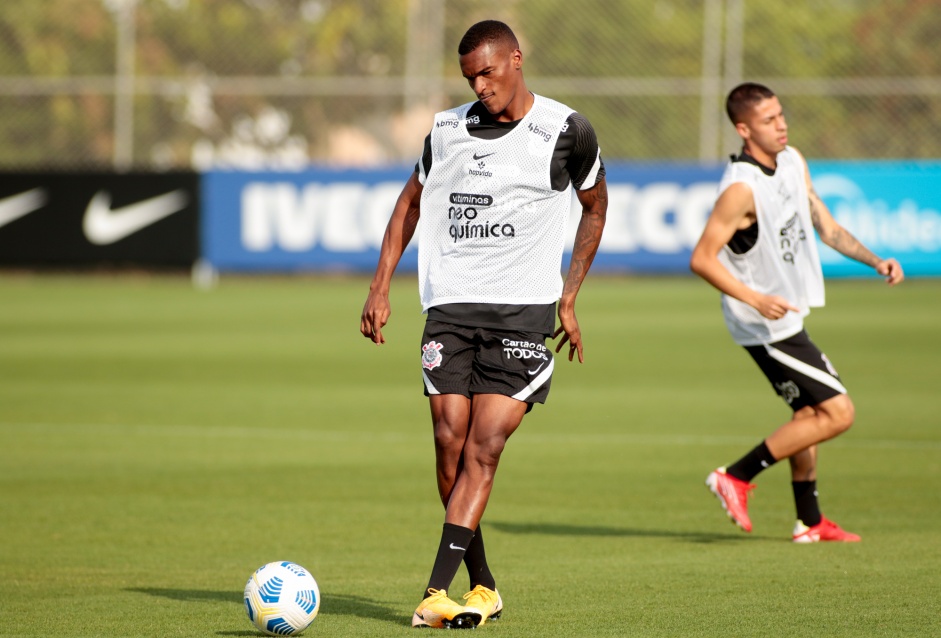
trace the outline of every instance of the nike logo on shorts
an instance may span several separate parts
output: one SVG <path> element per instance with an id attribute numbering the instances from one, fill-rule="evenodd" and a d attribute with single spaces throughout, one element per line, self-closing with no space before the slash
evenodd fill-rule
<path id="1" fill-rule="evenodd" d="M 534 370 L 527 370 L 528 374 L 533 375 L 537 374 L 545 364 L 545 362 L 544 362 Z"/>

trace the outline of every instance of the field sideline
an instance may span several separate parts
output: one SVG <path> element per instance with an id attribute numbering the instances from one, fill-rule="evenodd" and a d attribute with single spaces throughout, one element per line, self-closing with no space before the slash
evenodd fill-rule
<path id="1" fill-rule="evenodd" d="M 443 516 L 436 497 L 429 419 L 416 365 L 422 320 L 413 276 L 398 276 L 392 293 L 393 315 L 381 349 L 358 335 L 359 316 L 369 281 L 361 277 L 225 278 L 214 291 L 195 291 L 184 276 L 38 276 L 0 276 L 0 611 L 0 637 L 256 636 L 240 601 L 245 581 L 258 565 L 291 559 L 312 570 L 324 597 L 319 615 L 305 636 L 413 636 L 409 622 L 431 568 Z M 734 460 L 788 415 L 750 359 L 726 336 L 715 291 L 693 278 L 632 278 L 591 275 L 577 307 L 586 345 L 584 366 L 558 360 L 549 403 L 532 411 L 506 450 L 483 524 L 490 559 L 506 606 L 503 618 L 478 629 L 475 635 L 528 636 L 941 636 L 941 433 L 940 428 L 941 280 L 912 280 L 890 290 L 878 278 L 828 282 L 828 306 L 809 317 L 808 331 L 836 365 L 857 405 L 857 423 L 848 434 L 822 447 L 819 486 L 824 513 L 864 538 L 861 544 L 797 546 L 789 542 L 794 515 L 786 463 L 760 476 L 751 509 L 755 532 L 745 535 L 732 526 L 702 483 L 710 469 Z M 451 593 L 458 600 L 467 583 L 462 567 Z"/>

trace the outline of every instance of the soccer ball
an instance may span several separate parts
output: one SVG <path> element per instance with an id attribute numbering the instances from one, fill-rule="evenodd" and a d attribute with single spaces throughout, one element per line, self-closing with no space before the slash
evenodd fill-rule
<path id="1" fill-rule="evenodd" d="M 288 636 L 298 634 L 308 627 L 317 615 L 320 603 L 320 593 L 316 581 L 306 569 L 295 563 L 286 561 L 268 563 L 257 569 L 247 581 L 244 591 L 244 599 L 247 615 L 257 628 L 269 635 Z"/>

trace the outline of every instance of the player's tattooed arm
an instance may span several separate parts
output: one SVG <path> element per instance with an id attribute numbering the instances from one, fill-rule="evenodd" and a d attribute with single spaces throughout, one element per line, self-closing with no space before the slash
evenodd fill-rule
<path id="1" fill-rule="evenodd" d="M 578 193 L 578 197 L 583 209 L 581 218 L 577 229 L 570 267 L 563 291 L 562 298 L 576 294 L 583 281 L 598 250 L 606 218 L 608 199 L 606 180 L 602 179 L 595 187 Z"/>
<path id="2" fill-rule="evenodd" d="M 822 241 L 845 256 L 875 268 L 882 260 L 865 246 L 848 231 L 836 222 L 829 210 L 812 186 L 809 190 L 809 205 L 813 224 Z"/>
<path id="3" fill-rule="evenodd" d="M 589 189 L 577 192 L 577 196 L 582 206 L 582 213 L 576 234 L 569 270 L 567 274 L 558 308 L 560 326 L 553 335 L 553 339 L 562 336 L 554 350 L 559 353 L 565 344 L 569 344 L 568 358 L 571 362 L 577 353 L 579 362 L 584 362 L 583 347 L 579 325 L 575 312 L 575 300 L 581 285 L 585 278 L 599 246 L 606 217 L 608 198 L 605 178 L 601 179 L 595 186 Z"/>

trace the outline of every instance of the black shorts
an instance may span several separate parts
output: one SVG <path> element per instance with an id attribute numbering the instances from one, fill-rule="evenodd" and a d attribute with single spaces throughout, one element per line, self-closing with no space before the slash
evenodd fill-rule
<path id="1" fill-rule="evenodd" d="M 502 331 L 476 327 L 469 327 L 428 320 L 423 331 L 421 361 L 425 395 L 448 394 L 459 394 L 469 398 L 474 394 L 497 394 L 507 396 L 529 404 L 545 402 L 549 392 L 554 363 L 553 353 L 544 344 L 545 336 L 539 332 Z"/>
<path id="2" fill-rule="evenodd" d="M 809 338 L 805 330 L 791 337 L 768 345 L 745 346 L 745 348 L 765 374 L 778 394 L 796 411 L 804 407 L 817 405 L 830 398 L 847 392 L 836 370 L 828 359 Z"/>

